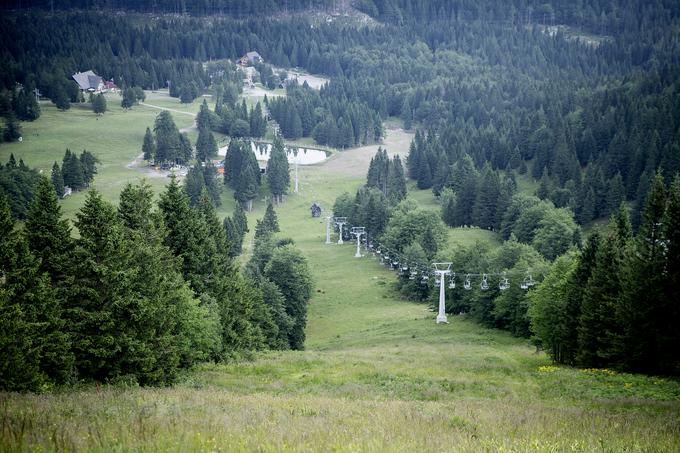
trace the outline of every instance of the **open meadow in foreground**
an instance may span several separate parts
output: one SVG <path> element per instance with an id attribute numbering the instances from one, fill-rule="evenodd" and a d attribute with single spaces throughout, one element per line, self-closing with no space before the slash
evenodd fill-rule
<path id="1" fill-rule="evenodd" d="M 301 193 L 291 194 L 277 210 L 283 237 L 291 237 L 309 260 L 316 288 L 309 306 L 306 351 L 258 353 L 252 360 L 219 365 L 205 365 L 185 375 L 180 383 L 170 388 L 145 388 L 114 386 L 72 388 L 45 394 L 0 394 L 0 451 L 535 451 L 680 451 L 680 383 L 668 379 L 552 366 L 547 356 L 527 342 L 502 332 L 485 329 L 461 317 L 451 317 L 449 325 L 437 325 L 427 305 L 400 300 L 390 288 L 395 276 L 371 257 L 355 258 L 353 245 L 325 245 L 325 220 L 310 217 L 309 206 L 318 201 L 327 209 L 341 192 L 355 190 L 364 180 L 367 166 L 376 146 L 342 152 L 323 165 L 300 168 Z M 123 184 L 136 175 L 123 164 L 137 157 L 145 127 L 151 124 L 156 112 L 139 107 L 130 112 L 113 110 L 97 121 L 89 110 L 63 113 L 70 121 L 86 123 L 102 141 L 78 141 L 71 149 L 90 149 L 103 161 L 95 185 L 111 200 Z M 26 142 L 0 148 L 3 161 L 11 150 L 31 165 L 46 169 L 63 154 L 62 146 L 51 147 L 47 137 L 83 133 L 62 128 L 58 113 L 47 107 L 35 125 L 25 124 Z M 479 230 L 451 230 L 450 245 L 493 239 L 492 234 Z M 389 131 L 386 141 L 389 150 L 405 157 L 411 136 L 397 129 Z M 23 152 L 33 140 L 44 140 L 45 155 Z M 81 195 L 63 202 L 70 217 L 82 201 Z M 263 212 L 261 201 L 249 218 L 251 228 Z M 413 194 L 420 203 L 432 203 L 429 191 Z M 174 115 L 179 128 L 189 126 L 190 116 Z M 33 128 L 42 128 L 39 136 L 31 138 Z M 54 132 L 44 130 L 54 121 Z M 136 121 L 147 115 L 146 123 Z M 220 212 L 230 211 L 228 203 Z"/>

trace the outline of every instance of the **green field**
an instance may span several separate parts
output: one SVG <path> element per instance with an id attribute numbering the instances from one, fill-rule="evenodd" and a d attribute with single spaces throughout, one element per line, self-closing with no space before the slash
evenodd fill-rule
<path id="1" fill-rule="evenodd" d="M 680 451 L 680 382 L 660 378 L 551 366 L 549 359 L 527 341 L 481 327 L 460 316 L 451 317 L 449 325 L 435 325 L 435 314 L 425 305 L 401 300 L 392 289 L 394 275 L 369 256 L 357 259 L 352 245 L 325 245 L 325 220 L 310 218 L 309 207 L 314 201 L 329 209 L 338 193 L 357 190 L 365 175 L 355 169 L 367 164 L 376 147 L 368 147 L 342 152 L 325 164 L 300 168 L 300 194 L 291 194 L 277 210 L 283 236 L 293 238 L 310 262 L 316 289 L 309 305 L 306 351 L 260 353 L 250 361 L 216 365 L 207 364 L 189 373 L 173 388 L 127 388 L 116 386 L 71 388 L 40 395 L 0 394 L 0 451 L 49 451 L 53 450 L 114 451 L 644 451 Z M 87 148 L 100 157 L 102 164 L 95 186 L 112 200 L 125 182 L 140 177 L 124 165 L 137 156 L 145 127 L 153 122 L 156 112 L 140 106 L 127 113 L 117 109 L 109 102 L 111 111 L 97 121 L 89 110 L 75 108 L 64 114 L 46 106 L 38 122 L 24 125 L 25 142 L 0 148 L 3 161 L 12 151 L 31 165 L 46 169 L 63 154 L 64 143 L 76 150 Z M 449 247 L 496 240 L 492 232 L 476 229 L 451 229 Z M 405 155 L 409 141 L 395 132 L 387 132 L 391 151 Z M 437 208 L 430 191 L 412 191 L 410 195 L 422 205 Z M 70 216 L 83 198 L 81 194 L 63 202 Z M 263 211 L 263 203 L 259 200 L 249 218 L 251 227 Z M 173 114 L 179 128 L 190 125 L 190 116 Z M 229 194 L 225 193 L 222 215 L 233 207 Z M 151 180 L 156 188 L 166 181 Z"/>

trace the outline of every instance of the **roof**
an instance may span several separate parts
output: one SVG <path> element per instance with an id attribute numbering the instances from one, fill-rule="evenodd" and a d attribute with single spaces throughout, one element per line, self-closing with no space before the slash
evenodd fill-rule
<path id="1" fill-rule="evenodd" d="M 255 51 L 250 51 L 252 52 L 247 52 L 246 56 L 250 62 L 254 61 L 257 59 L 262 60 L 262 58 L 259 53 Z"/>
<path id="2" fill-rule="evenodd" d="M 72 77 L 78 84 L 81 90 L 97 90 L 102 82 L 102 78 L 96 75 L 92 70 L 87 70 L 89 71 L 74 74 Z"/>

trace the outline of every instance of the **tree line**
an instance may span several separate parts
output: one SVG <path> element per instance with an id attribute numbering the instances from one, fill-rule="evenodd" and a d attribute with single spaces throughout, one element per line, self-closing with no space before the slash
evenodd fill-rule
<path id="1" fill-rule="evenodd" d="M 21 230 L 12 220 L 8 200 L 0 196 L 0 317 L 2 323 L 0 385 L 5 390 L 43 390 L 53 386 L 91 380 L 135 382 L 146 386 L 173 383 L 181 369 L 202 361 L 218 361 L 266 348 L 302 348 L 304 343 L 305 305 L 311 294 L 311 282 L 306 261 L 292 244 L 272 246 L 266 257 L 260 257 L 258 280 L 239 272 L 228 235 L 205 194 L 197 205 L 191 208 L 188 197 L 174 177 L 156 204 L 148 184 L 127 185 L 121 193 L 118 208 L 103 200 L 97 190 L 90 190 L 74 222 L 79 234 L 75 238 L 67 220 L 63 220 L 55 189 L 47 178 L 39 177 L 38 187 Z M 238 210 L 233 216 L 247 228 L 244 216 Z"/>

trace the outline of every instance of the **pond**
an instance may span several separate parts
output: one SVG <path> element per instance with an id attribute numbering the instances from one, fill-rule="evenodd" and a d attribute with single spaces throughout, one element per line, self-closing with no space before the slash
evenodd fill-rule
<path id="1" fill-rule="evenodd" d="M 294 150 L 297 150 L 297 163 L 300 165 L 310 165 L 322 162 L 326 159 L 327 155 L 325 151 L 317 149 L 304 147 L 293 147 L 287 146 L 285 147 L 287 154 L 288 160 L 291 164 L 296 162 L 296 156 Z M 255 154 L 258 161 L 268 161 L 270 156 L 272 145 L 268 143 L 259 143 L 251 142 L 251 149 Z M 226 155 L 227 146 L 220 148 L 218 153 L 221 157 Z"/>

